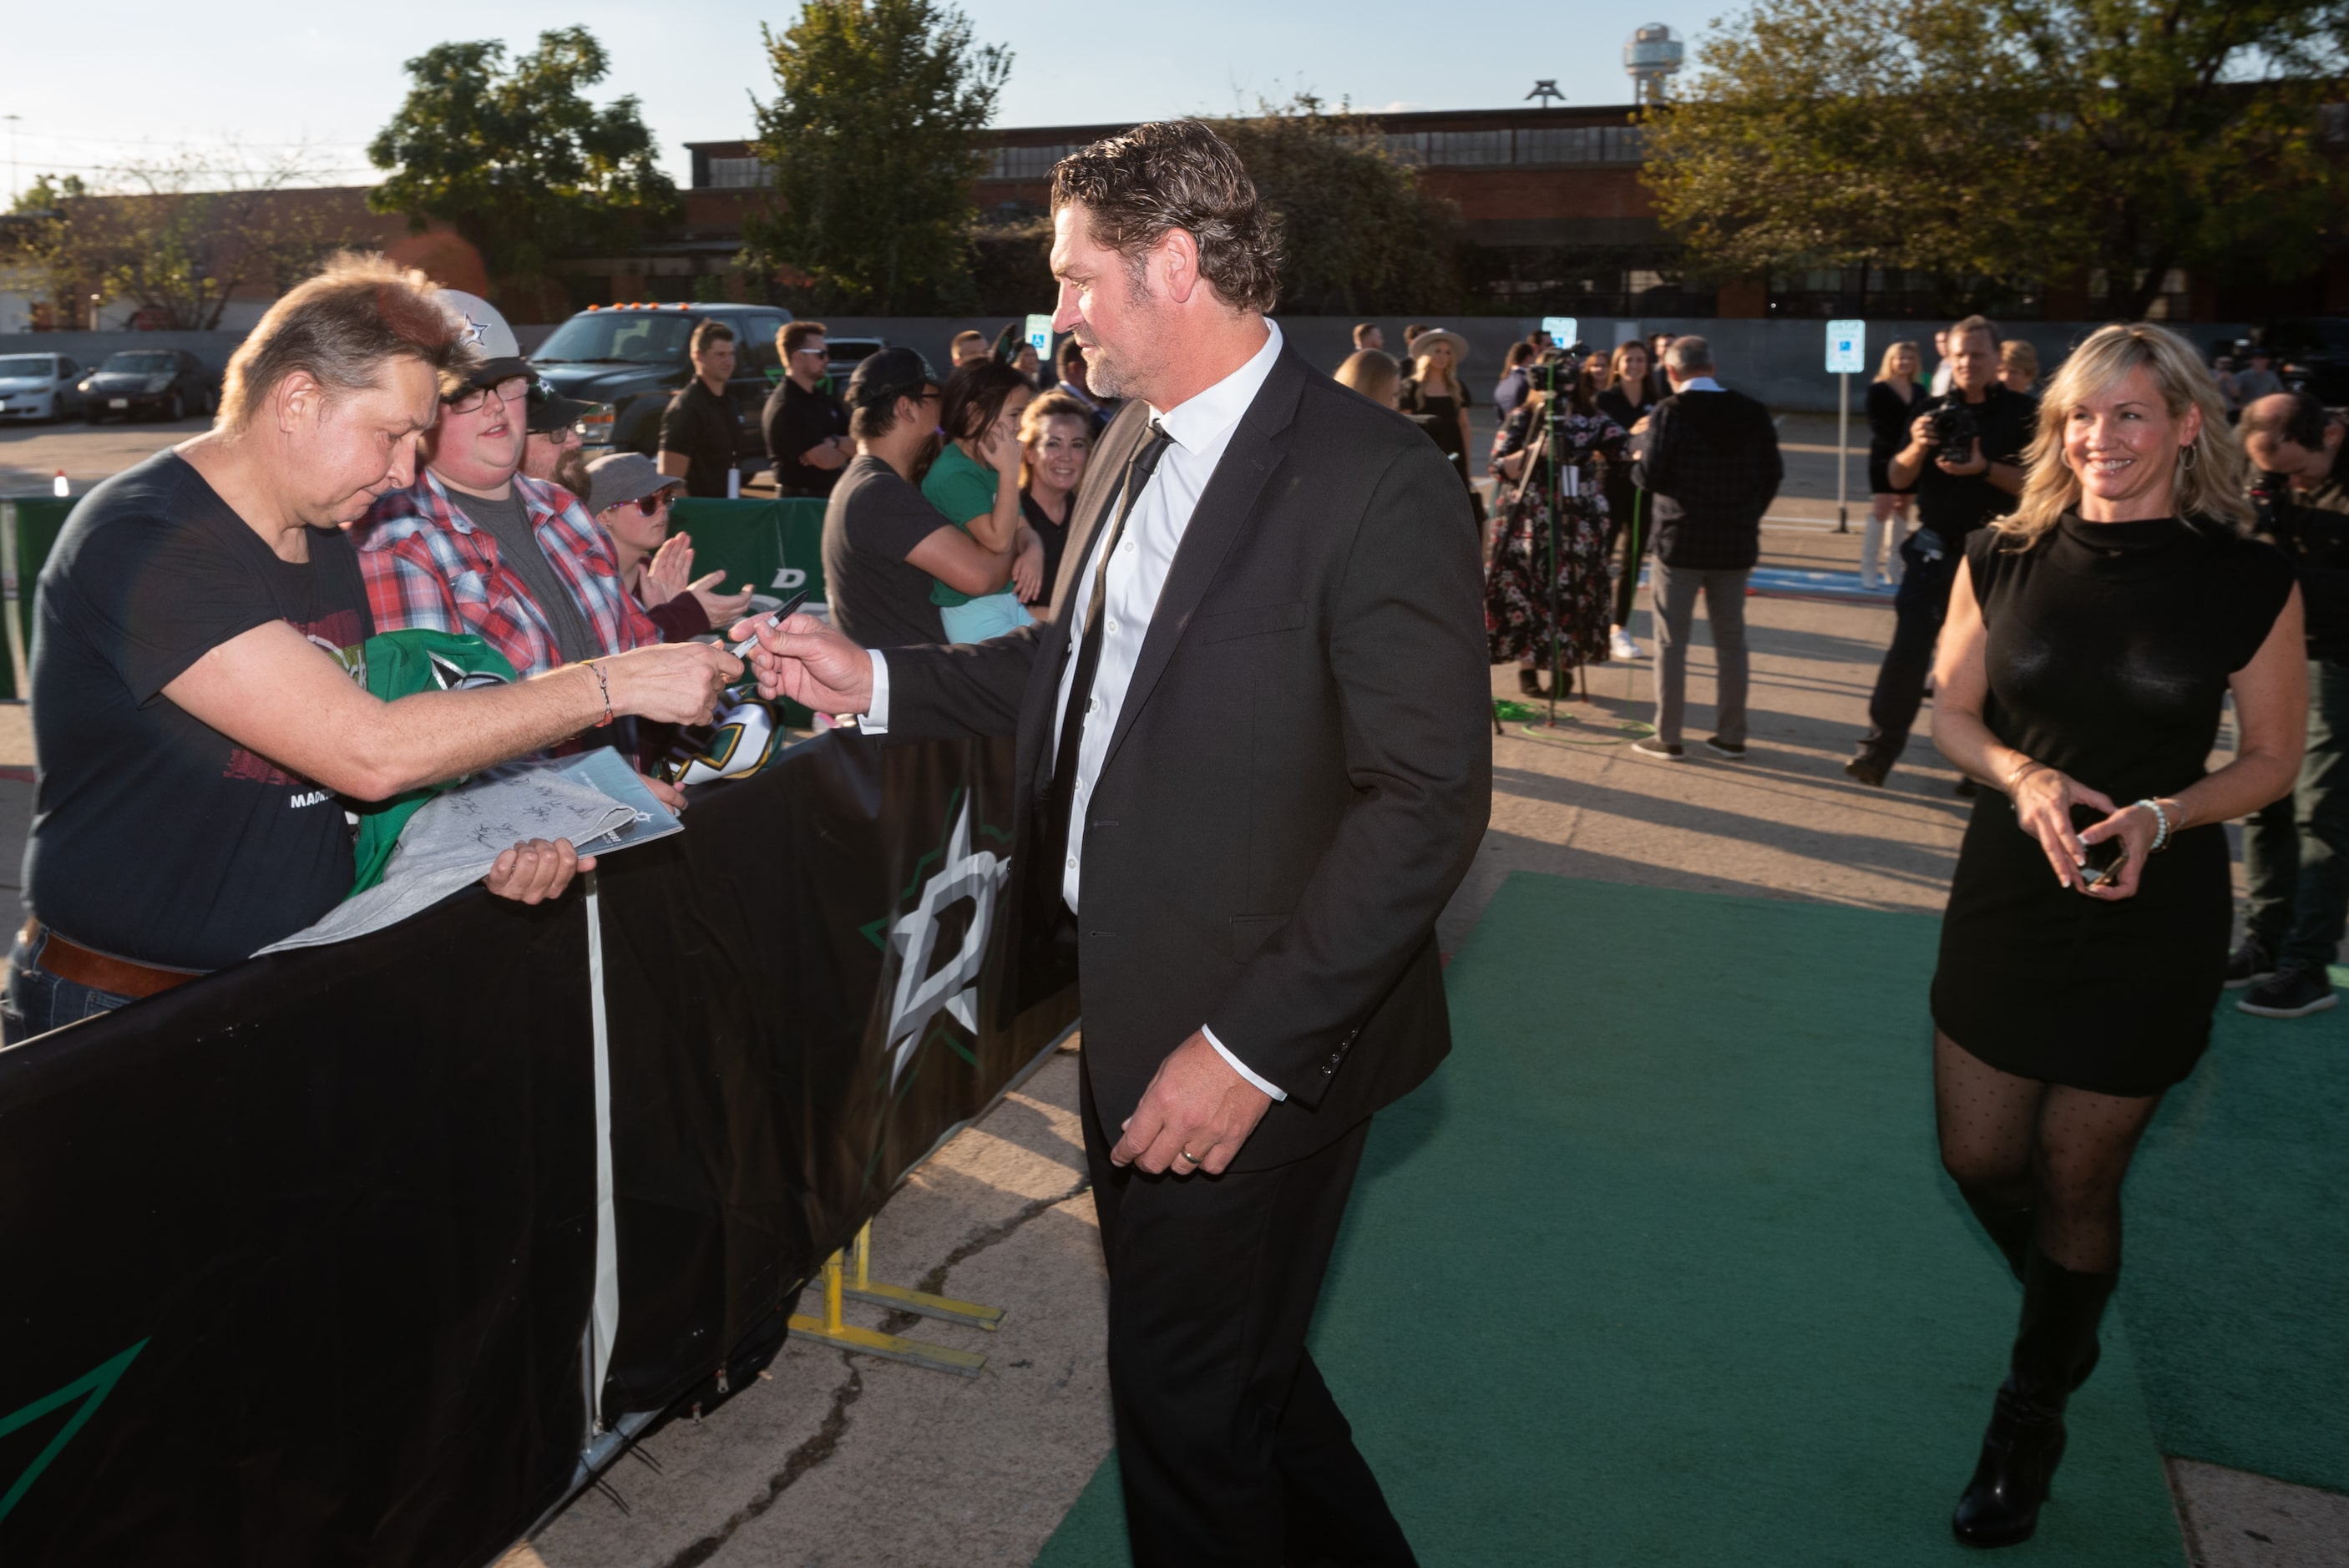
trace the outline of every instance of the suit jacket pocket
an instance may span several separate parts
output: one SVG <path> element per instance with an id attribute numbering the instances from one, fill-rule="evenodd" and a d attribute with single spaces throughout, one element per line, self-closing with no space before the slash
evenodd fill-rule
<path id="1" fill-rule="evenodd" d="M 1245 964 L 1252 960 L 1276 933 L 1288 923 L 1290 917 L 1287 913 L 1235 917 L 1230 921 L 1234 961 Z"/>
<path id="2" fill-rule="evenodd" d="M 1302 628 L 1307 621 L 1307 603 L 1302 601 L 1252 606 L 1204 616 L 1197 623 L 1202 642 L 1215 643 L 1249 636 Z"/>

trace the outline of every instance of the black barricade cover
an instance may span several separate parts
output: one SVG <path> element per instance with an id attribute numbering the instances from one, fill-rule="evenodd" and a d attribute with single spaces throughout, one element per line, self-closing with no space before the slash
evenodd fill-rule
<path id="1" fill-rule="evenodd" d="M 50 1563 L 481 1564 L 574 1487 L 588 1428 L 585 1351 L 598 1224 L 589 939 L 581 895 L 532 911 L 471 891 L 395 929 L 330 948 L 275 955 L 0 1053 L 0 1564 Z M 608 858 L 599 871 L 620 1301 L 618 1334 L 599 1399 L 605 1420 L 664 1408 L 732 1357 L 738 1377 L 771 1349 L 796 1288 L 948 1130 L 975 1113 L 1074 1016 L 1065 992 L 996 1027 L 1005 957 L 1011 757 L 1006 742 L 885 748 L 850 733 L 797 747 L 762 775 L 699 791 L 682 835 Z"/>

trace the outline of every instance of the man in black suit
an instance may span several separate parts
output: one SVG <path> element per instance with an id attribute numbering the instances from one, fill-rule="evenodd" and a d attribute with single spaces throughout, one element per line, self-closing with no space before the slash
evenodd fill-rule
<path id="1" fill-rule="evenodd" d="M 1139 1564 L 1411 1563 L 1412 1553 L 1303 1342 L 1372 1114 L 1426 1078 L 1450 1045 L 1433 923 L 1472 860 L 1490 808 L 1489 701 L 1476 532 L 1457 478 L 1413 425 L 1308 367 L 1263 314 L 1274 298 L 1278 242 L 1238 159 L 1204 125 L 1147 124 L 1064 159 L 1054 173 L 1056 326 L 1083 344 L 1092 387 L 1125 400 L 1081 488 L 1050 622 L 977 645 L 864 653 L 803 615 L 762 636 L 761 686 L 901 737 L 1017 733 L 1022 944 L 1075 954 L 1084 1016 L 1082 1117 L 1111 1285 L 1109 1361 L 1133 1555 Z"/>
<path id="2" fill-rule="evenodd" d="M 1633 482 L 1654 498 L 1655 550 L 1651 585 L 1658 646 L 1656 733 L 1633 743 L 1633 751 L 1660 760 L 1682 761 L 1687 653 L 1697 595 L 1704 597 L 1717 661 L 1716 731 L 1702 743 L 1710 756 L 1738 761 L 1746 757 L 1749 668 L 1743 605 L 1747 582 L 1757 560 L 1759 525 L 1784 477 L 1783 459 L 1768 411 L 1754 399 L 1719 386 L 1708 341 L 1696 335 L 1676 337 L 1664 355 L 1664 366 L 1674 391 L 1644 421 L 1644 447 L 1632 469 Z"/>

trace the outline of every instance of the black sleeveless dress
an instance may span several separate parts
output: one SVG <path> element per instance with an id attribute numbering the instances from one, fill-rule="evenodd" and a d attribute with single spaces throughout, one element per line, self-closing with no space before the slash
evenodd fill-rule
<path id="1" fill-rule="evenodd" d="M 1977 530 L 1965 552 L 1986 626 L 1987 726 L 2001 741 L 2122 803 L 2175 794 L 2205 775 L 2230 676 L 2254 656 L 2288 598 L 2294 574 L 2281 552 L 2216 524 L 2164 520 L 2094 525 L 2068 516 L 2029 552 L 2004 552 L 2005 535 Z M 1945 916 L 1930 1004 L 1937 1026 L 1972 1055 L 2009 1073 L 2118 1096 L 2158 1094 L 2187 1077 L 2205 1048 L 2224 973 L 2232 913 L 2229 851 L 2222 823 L 2187 828 L 2145 867 L 2136 896 L 2109 903 L 2063 887 L 2002 793 L 1983 790 L 1965 834 Z"/>

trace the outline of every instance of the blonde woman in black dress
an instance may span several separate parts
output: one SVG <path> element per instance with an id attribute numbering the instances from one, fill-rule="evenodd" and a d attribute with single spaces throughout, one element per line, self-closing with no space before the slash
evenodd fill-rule
<path id="1" fill-rule="evenodd" d="M 2189 1075 L 2205 1046 L 2224 974 L 2231 920 L 2230 859 L 2222 825 L 2290 791 L 2305 742 L 2306 675 L 2300 597 L 2282 555 L 2246 537 L 2245 462 L 2213 381 L 2185 341 L 2143 324 L 2103 328 L 2083 344 L 2047 387 L 2016 512 L 1970 541 L 1936 657 L 1935 744 L 1963 772 L 2004 792 L 1982 792 L 1955 870 L 1932 991 L 1937 1113 L 1943 1164 L 2024 1285 L 2020 1327 L 1976 1470 L 1951 1522 L 1959 1539 L 1982 1547 L 2013 1544 L 2031 1535 L 2065 1442 L 2064 1404 L 2095 1363 L 2098 1325 L 2121 1264 L 2121 1185 L 2137 1140 L 2167 1089 Z M 2233 760 L 2206 774 L 2225 698 L 2233 696 L 2237 734 Z"/>

